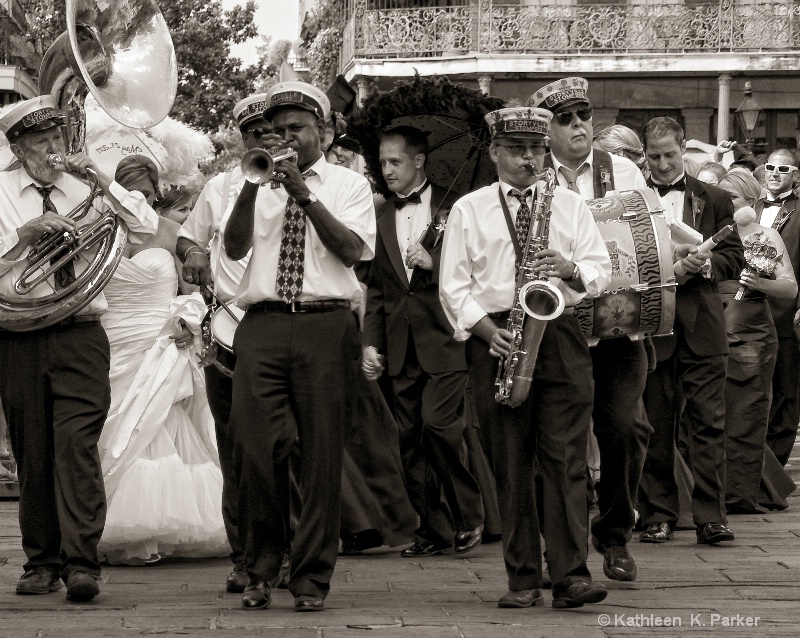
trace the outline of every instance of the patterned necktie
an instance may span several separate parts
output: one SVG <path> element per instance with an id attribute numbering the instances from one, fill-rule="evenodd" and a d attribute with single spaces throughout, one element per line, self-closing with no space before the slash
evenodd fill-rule
<path id="1" fill-rule="evenodd" d="M 298 205 L 293 197 L 289 197 L 286 205 L 279 254 L 279 261 L 276 282 L 276 290 L 281 299 L 286 303 L 290 303 L 296 300 L 302 291 L 303 283 L 306 230 L 306 222 L 304 209 Z M 304 178 L 317 174 L 312 169 L 303 173 Z"/>
<path id="2" fill-rule="evenodd" d="M 576 193 L 580 194 L 580 191 L 577 185 L 577 178 L 589 169 L 589 164 L 584 163 L 576 170 L 569 169 L 565 166 L 559 166 L 559 172 L 567 181 L 567 188 Z"/>
<path id="3" fill-rule="evenodd" d="M 69 261 L 54 273 L 55 286 L 56 292 L 68 286 L 76 280 L 76 276 L 73 261 Z M 53 185 L 45 186 L 34 186 L 42 196 L 43 200 L 43 207 L 42 214 L 49 212 L 57 214 L 59 213 L 52 201 L 50 195 L 54 187 Z M 51 260 L 51 265 L 57 263 L 59 256 Z"/>
<path id="4" fill-rule="evenodd" d="M 517 211 L 515 227 L 518 242 L 520 246 L 525 246 L 529 231 L 531 220 L 531 211 L 526 200 L 532 193 L 531 189 L 526 189 L 523 193 L 516 189 L 513 189 L 508 192 L 511 196 L 515 197 L 520 201 L 520 205 Z"/>

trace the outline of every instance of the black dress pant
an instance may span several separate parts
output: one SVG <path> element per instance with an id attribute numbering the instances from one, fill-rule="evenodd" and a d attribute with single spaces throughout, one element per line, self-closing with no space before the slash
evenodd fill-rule
<path id="1" fill-rule="evenodd" d="M 440 544 L 452 544 L 456 532 L 474 529 L 483 523 L 483 505 L 479 485 L 467 467 L 464 444 L 465 418 L 465 394 L 468 378 L 467 370 L 436 374 L 427 374 L 419 364 L 413 340 L 409 338 L 405 362 L 400 373 L 392 379 L 394 398 L 395 417 L 399 428 L 400 450 L 407 492 L 412 505 L 420 517 L 420 526 L 414 534 L 417 539 Z"/>
<path id="2" fill-rule="evenodd" d="M 17 462 L 20 492 L 19 517 L 23 546 L 27 559 L 24 570 L 47 566 L 59 571 L 65 583 L 72 571 L 82 570 L 96 577 L 101 573 L 96 549 L 105 525 L 106 499 L 97 444 L 110 406 L 110 388 L 109 377 L 110 355 L 108 338 L 99 321 L 63 325 L 25 333 L 0 332 L 0 393 L 8 425 L 10 442 Z"/>
<path id="3" fill-rule="evenodd" d="M 234 346 L 237 359 L 233 382 L 233 404 L 230 421 L 234 439 L 234 463 L 239 465 L 239 533 L 251 583 L 270 580 L 278 574 L 289 539 L 290 487 L 289 459 L 292 447 L 297 441 L 300 457 L 299 478 L 302 506 L 291 544 L 291 569 L 289 588 L 296 597 L 303 594 L 327 596 L 338 553 L 344 430 L 353 419 L 354 384 L 361 353 L 354 314 L 345 308 L 328 312 L 296 313 L 248 311 L 236 331 Z"/>
<path id="4" fill-rule="evenodd" d="M 504 557 L 510 590 L 535 589 L 542 587 L 542 561 L 539 518 L 534 490 L 535 462 L 541 475 L 544 530 L 549 570 L 555 589 L 562 589 L 575 580 L 591 580 L 586 563 L 588 548 L 588 507 L 586 495 L 587 444 L 593 400 L 592 364 L 587 344 L 573 315 L 562 316 L 547 323 L 539 352 L 529 397 L 520 407 L 512 408 L 494 401 L 494 386 L 499 360 L 489 354 L 488 344 L 475 336 L 467 342 L 467 353 L 476 406 L 490 460 L 495 475 L 501 519 Z"/>
<path id="5" fill-rule="evenodd" d="M 238 532 L 238 482 L 239 468 L 234 462 L 232 429 L 229 424 L 232 401 L 232 379 L 221 372 L 211 364 L 204 369 L 208 402 L 214 420 L 217 445 L 223 481 L 222 498 L 222 515 L 228 541 L 231 547 L 231 559 L 234 564 L 238 563 L 244 558 Z"/>
<path id="6" fill-rule="evenodd" d="M 653 428 L 649 443 L 639 491 L 638 505 L 642 524 L 647 525 L 654 522 L 668 522 L 675 526 L 679 516 L 679 496 L 674 467 L 678 423 L 686 429 L 687 460 L 694 482 L 692 497 L 693 520 L 696 526 L 710 522 L 726 523 L 725 506 L 725 396 L 727 355 L 699 356 L 693 353 L 686 343 L 680 328 L 676 327 L 677 343 L 675 351 L 669 359 L 658 362 L 656 369 L 649 374 L 644 399 L 648 418 Z"/>
<path id="7" fill-rule="evenodd" d="M 601 478 L 597 487 L 599 512 L 592 520 L 591 531 L 602 546 L 624 546 L 630 538 L 635 521 L 634 506 L 652 428 L 646 417 L 642 396 L 647 380 L 647 357 L 643 341 L 632 341 L 626 337 L 603 340 L 590 349 L 593 363 L 594 394 L 593 429 L 600 450 Z"/>
<path id="8" fill-rule="evenodd" d="M 788 462 L 796 438 L 800 416 L 800 346 L 795 336 L 778 338 L 778 351 L 772 381 L 772 399 L 767 437 L 767 443 L 780 463 L 785 466 Z"/>

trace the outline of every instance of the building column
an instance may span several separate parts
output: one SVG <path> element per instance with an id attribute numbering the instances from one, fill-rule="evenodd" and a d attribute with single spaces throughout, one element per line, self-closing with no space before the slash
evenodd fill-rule
<path id="1" fill-rule="evenodd" d="M 369 87 L 370 89 L 371 79 L 364 77 L 360 77 L 356 80 L 357 88 L 357 102 L 360 107 L 368 95 Z"/>
<path id="2" fill-rule="evenodd" d="M 684 120 L 685 135 L 686 139 L 694 139 L 708 143 L 714 143 L 708 139 L 710 135 L 710 122 L 713 115 L 713 109 L 707 108 L 684 108 L 680 110 Z"/>
<path id="3" fill-rule="evenodd" d="M 486 95 L 491 95 L 491 86 L 493 78 L 491 75 L 483 75 L 478 77 L 479 88 L 482 93 Z"/>
<path id="4" fill-rule="evenodd" d="M 717 138 L 714 142 L 718 143 L 728 139 L 730 127 L 730 86 L 731 76 L 728 74 L 721 74 L 718 79 L 719 89 L 718 103 Z"/>

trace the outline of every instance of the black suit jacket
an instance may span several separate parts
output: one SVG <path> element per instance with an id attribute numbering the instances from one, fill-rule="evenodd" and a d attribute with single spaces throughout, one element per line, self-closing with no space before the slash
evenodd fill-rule
<path id="1" fill-rule="evenodd" d="M 745 264 L 742 244 L 738 232 L 733 232 L 712 251 L 711 262 L 715 279 L 710 280 L 698 274 L 690 276 L 685 282 L 678 285 L 676 295 L 676 322 L 682 330 L 689 348 L 698 356 L 710 356 L 728 353 L 727 333 L 724 318 L 723 307 L 716 282 L 739 278 Z M 726 191 L 699 181 L 687 175 L 684 202 L 683 221 L 701 233 L 704 239 L 708 239 L 725 226 L 733 223 L 733 207 L 731 197 Z M 674 335 L 653 338 L 659 361 L 670 357 L 674 349 L 677 340 Z"/>
<path id="2" fill-rule="evenodd" d="M 800 213 L 796 212 L 798 205 L 798 197 L 793 193 L 787 199 L 782 206 L 776 219 L 783 218 L 777 228 L 786 246 L 786 253 L 783 258 L 786 265 L 786 259 L 790 260 L 796 278 L 800 282 Z M 768 297 L 769 304 L 779 337 L 786 338 L 795 336 L 793 329 L 793 318 L 798 306 L 798 297 L 787 299 Z M 761 217 L 764 207 L 764 200 L 760 199 L 755 203 L 754 208 L 757 214 L 757 220 L 760 224 Z"/>
<path id="3" fill-rule="evenodd" d="M 430 374 L 466 370 L 465 350 L 464 343 L 455 340 L 451 326 L 441 306 L 438 289 L 438 277 L 442 240 L 433 228 L 429 228 L 421 243 L 431 255 L 434 267 L 431 271 L 415 268 L 409 282 L 405 267 L 405 255 L 401 255 L 396 232 L 396 209 L 393 197 L 378 209 L 376 246 L 367 281 L 367 298 L 363 344 L 373 346 L 386 355 L 388 376 L 395 376 L 400 373 L 405 361 L 409 337 L 413 340 L 419 362 L 423 370 Z M 432 213 L 446 214 L 458 197 L 453 193 L 449 194 L 442 188 L 432 184 L 431 201 Z"/>

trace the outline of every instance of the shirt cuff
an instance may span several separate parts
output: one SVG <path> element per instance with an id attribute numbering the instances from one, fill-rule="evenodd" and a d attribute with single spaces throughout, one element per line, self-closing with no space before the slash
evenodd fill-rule
<path id="1" fill-rule="evenodd" d="M 459 339 L 459 333 L 465 333 L 469 336 L 468 332 L 484 317 L 487 316 L 487 313 L 480 304 L 473 300 L 467 303 L 463 308 L 460 314 L 459 324 L 456 331 L 456 340 L 464 340 L 467 338 Z"/>
<path id="2" fill-rule="evenodd" d="M 19 242 L 19 237 L 16 229 L 4 237 L 0 238 L 0 258 L 7 253 L 16 246 Z"/>

